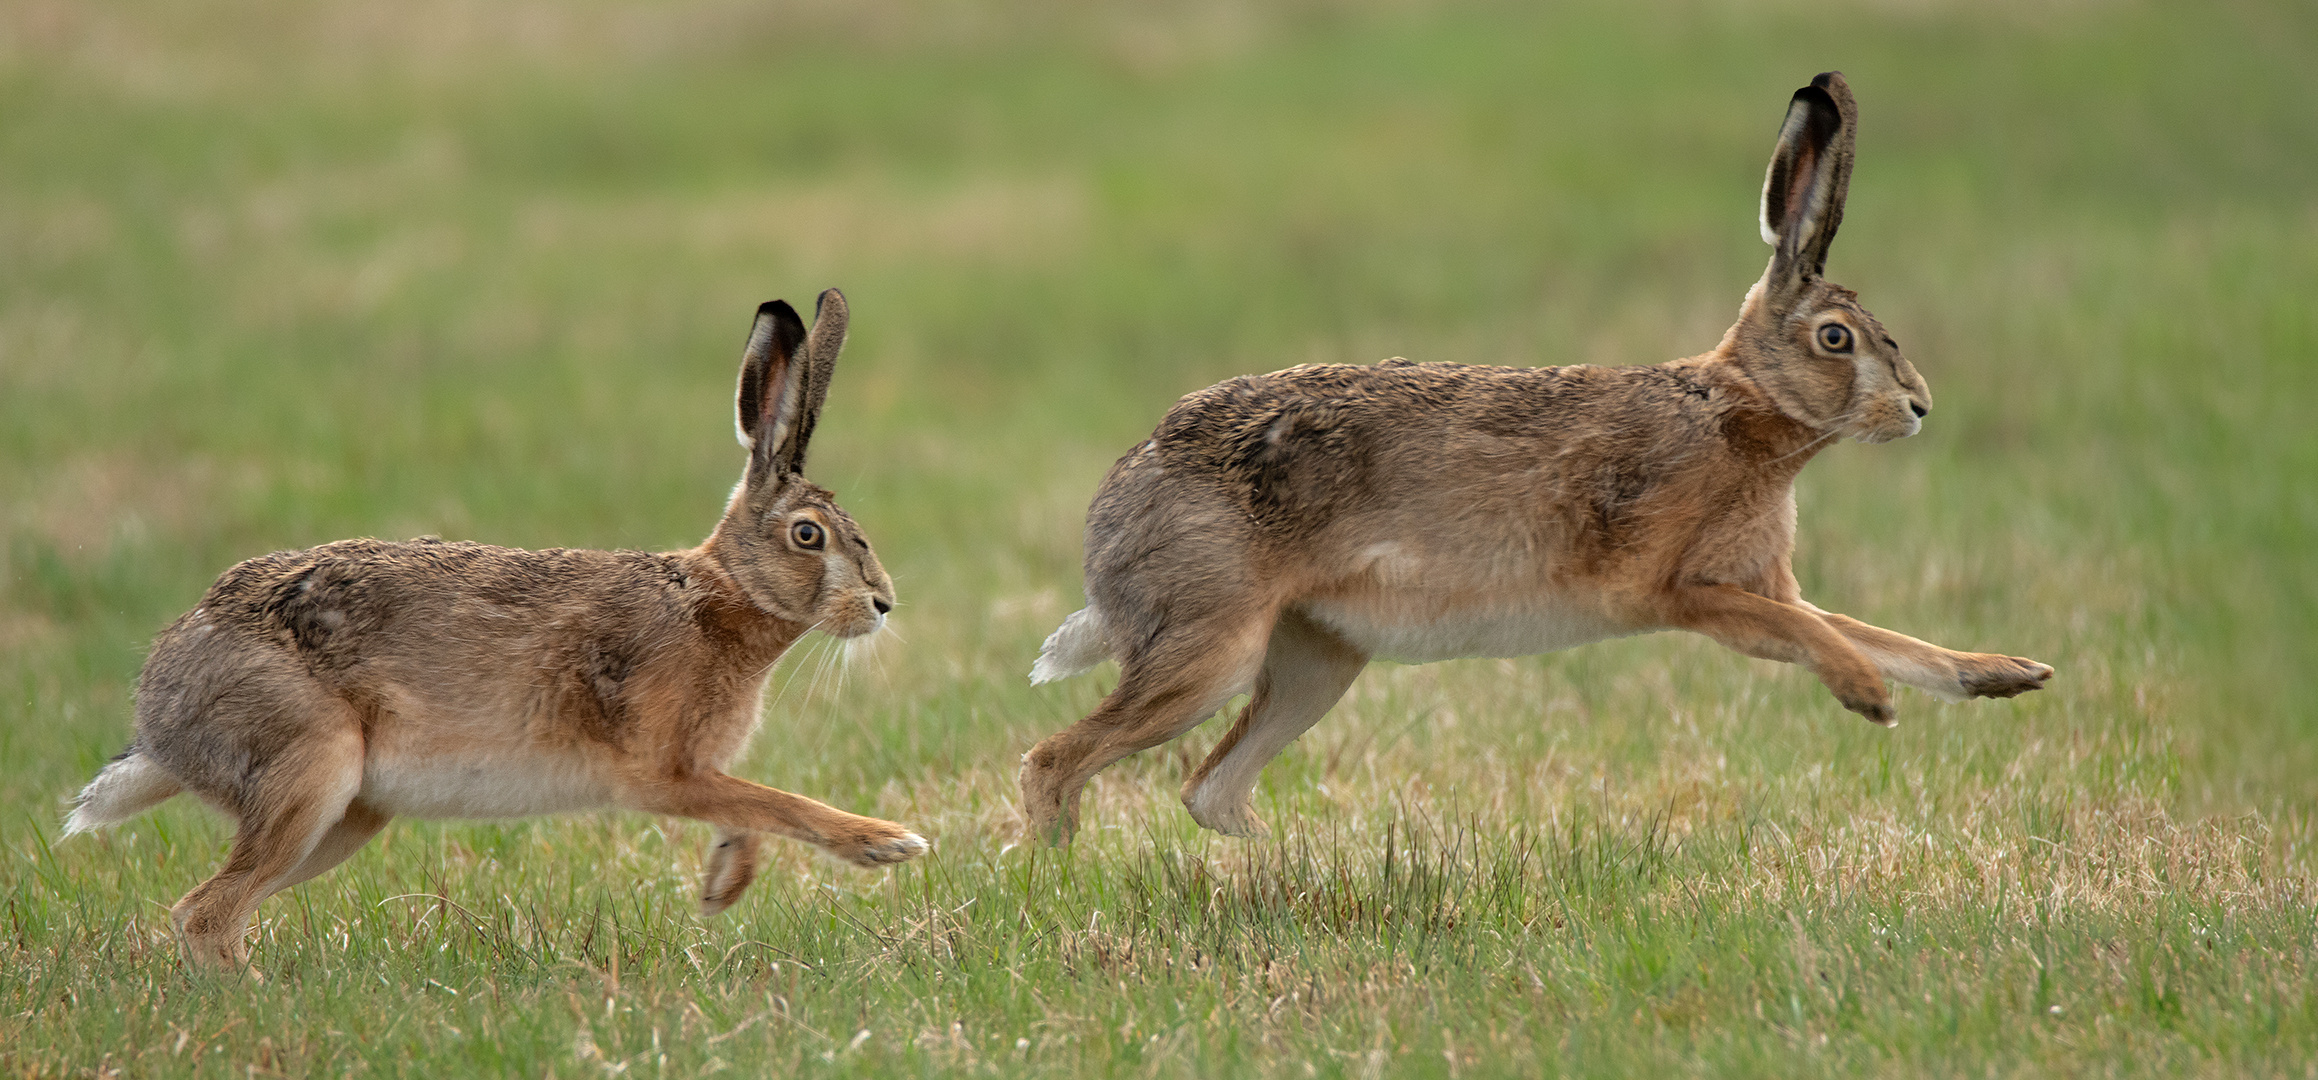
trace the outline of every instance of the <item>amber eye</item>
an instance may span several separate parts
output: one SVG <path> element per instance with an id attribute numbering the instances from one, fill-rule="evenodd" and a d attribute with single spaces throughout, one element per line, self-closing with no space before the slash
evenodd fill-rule
<path id="1" fill-rule="evenodd" d="M 1820 328 L 1817 335 L 1819 344 L 1826 350 L 1832 352 L 1848 351 L 1852 344 L 1852 335 L 1846 326 L 1835 323 L 1829 323 Z"/>
<path id="2" fill-rule="evenodd" d="M 809 550 L 817 550 L 823 547 L 825 540 L 825 531 L 814 522 L 801 520 L 792 525 L 790 533 L 793 542 L 800 547 Z"/>

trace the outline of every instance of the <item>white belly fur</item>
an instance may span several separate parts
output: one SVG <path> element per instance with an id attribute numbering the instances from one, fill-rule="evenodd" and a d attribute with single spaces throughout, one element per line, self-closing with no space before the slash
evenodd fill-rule
<path id="1" fill-rule="evenodd" d="M 1580 605 L 1543 602 L 1520 606 L 1461 608 L 1415 618 L 1404 617 L 1415 605 L 1365 603 L 1309 602 L 1303 606 L 1306 613 L 1376 659 L 1415 664 L 1469 657 L 1516 657 L 1556 651 L 1636 632 Z"/>
<path id="2" fill-rule="evenodd" d="M 503 758 L 499 759 L 435 760 L 422 765 L 367 763 L 359 797 L 364 803 L 391 815 L 424 818 L 498 818 L 586 810 L 607 805 L 612 793 L 583 763 L 554 760 Z"/>
<path id="3" fill-rule="evenodd" d="M 1385 541 L 1367 545 L 1352 555 L 1350 573 L 1335 587 L 1300 604 L 1307 614 L 1375 658 L 1413 664 L 1473 657 L 1507 658 L 1555 651 L 1647 630 L 1610 617 L 1598 595 L 1555 586 L 1549 565 L 1534 546 L 1453 547 L 1436 537 L 1428 541 Z"/>
<path id="4" fill-rule="evenodd" d="M 583 742 L 538 737 L 531 732 L 541 724 L 529 715 L 530 703 L 522 693 L 491 694 L 493 688 L 431 687 L 423 693 L 392 685 L 381 695 L 384 713 L 367 746 L 359 800 L 390 815 L 423 818 L 503 818 L 598 809 L 612 804 L 618 794 L 602 751 Z"/>

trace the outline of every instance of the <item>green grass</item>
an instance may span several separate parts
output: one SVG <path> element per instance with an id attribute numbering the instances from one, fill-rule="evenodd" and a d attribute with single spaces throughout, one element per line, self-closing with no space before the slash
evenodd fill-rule
<path id="1" fill-rule="evenodd" d="M 2318 828 L 2318 422 L 2318 23 L 2305 5 L 1716 3 L 1155 5 L 425 3 L 201 1 L 0 7 L 0 1070 L 10 1075 L 1575 1075 L 2301 1075 L 2318 1055 Z M 1276 839 L 1246 844 L 1197 832 L 1172 794 L 1212 728 L 1104 774 L 1072 851 L 1021 846 L 1011 804 L 1016 756 L 1093 705 L 1108 674 L 1032 691 L 1023 677 L 1040 639 L 1078 600 L 1078 525 L 1098 477 L 1181 394 L 1228 375 L 1311 361 L 1652 362 L 1709 348 L 1764 262 L 1753 202 L 1785 95 L 1838 66 L 1862 99 L 1861 158 L 1831 269 L 1890 325 L 1938 398 L 1923 435 L 1829 451 L 1804 474 L 1798 572 L 1815 602 L 1952 646 L 2030 654 L 2061 671 L 2045 694 L 1951 707 L 1905 691 L 1896 731 L 1861 724 L 1804 674 L 1669 634 L 1530 659 L 1371 669 L 1332 716 L 1273 765 L 1257 795 Z M 921 827 L 937 852 L 886 876 L 844 870 L 785 844 L 748 898 L 715 922 L 691 915 L 703 827 L 634 815 L 395 826 L 342 869 L 267 904 L 254 936 L 263 985 L 191 978 L 168 943 L 166 905 L 216 866 L 229 825 L 182 801 L 104 835 L 57 844 L 61 802 L 124 742 L 143 645 L 236 559 L 351 535 L 442 535 L 529 546 L 680 547 L 704 536 L 742 462 L 729 437 L 731 378 L 754 303 L 844 286 L 856 320 L 812 465 L 870 532 L 900 587 L 899 636 L 838 675 L 820 650 L 791 657 L 744 775 Z"/>

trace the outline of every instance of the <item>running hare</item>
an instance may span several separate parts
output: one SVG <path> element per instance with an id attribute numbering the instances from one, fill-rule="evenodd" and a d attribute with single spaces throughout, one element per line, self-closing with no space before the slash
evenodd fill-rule
<path id="1" fill-rule="evenodd" d="M 786 302 L 760 306 L 740 370 L 737 420 L 750 460 L 720 523 L 699 548 L 667 553 L 508 549 L 460 542 L 351 540 L 255 558 L 226 571 L 195 608 L 160 634 L 139 679 L 135 741 L 81 791 L 67 834 L 113 824 L 188 789 L 239 820 L 225 867 L 185 895 L 171 912 L 188 957 L 207 966 L 245 965 L 244 929 L 263 898 L 328 870 L 362 846 L 393 817 L 500 817 L 615 807 L 696 818 L 716 825 L 701 905 L 711 915 L 735 901 L 754 875 L 760 832 L 796 837 L 865 867 L 906 860 L 927 850 L 927 842 L 901 827 L 726 775 L 759 724 L 762 691 L 773 661 L 810 628 L 847 638 L 879 631 L 894 599 L 891 584 L 854 521 L 802 473 L 807 446 L 844 338 L 848 312 L 840 292 L 823 292 L 810 334 Z"/>
<path id="2" fill-rule="evenodd" d="M 1248 800 L 1262 766 L 1324 714 L 1372 657 L 1408 662 L 1528 655 L 1651 630 L 1687 628 L 1749 655 L 1805 665 L 1849 708 L 1880 724 L 1894 718 L 1886 676 L 1949 699 L 2014 695 L 2043 686 L 2052 669 L 2027 658 L 1951 651 L 1814 607 L 1802 599 L 1790 567 L 1795 511 L 1791 482 L 1819 448 L 1840 436 L 1874 444 L 1915 434 L 1932 403 L 1926 384 L 1852 293 L 1820 276 L 1843 209 L 1854 146 L 1854 100 L 1839 73 L 1822 74 L 1792 96 L 1760 201 L 1762 234 L 1776 252 L 1720 344 L 1704 355 L 1647 367 L 1507 368 L 1389 360 L 1375 366 L 1317 365 L 1230 380 L 1186 397 L 1106 476 L 1087 515 L 1086 606 L 1047 638 L 1032 681 L 1061 679 L 1114 656 L 1122 665 L 1118 687 L 1084 720 L 1040 742 L 1025 756 L 1020 781 L 1028 826 L 1057 843 L 1070 838 L 1083 785 L 1115 760 L 1185 734 L 1242 691 L 1253 699 L 1181 791 L 1191 815 L 1204 827 L 1242 836 L 1264 832 Z"/>

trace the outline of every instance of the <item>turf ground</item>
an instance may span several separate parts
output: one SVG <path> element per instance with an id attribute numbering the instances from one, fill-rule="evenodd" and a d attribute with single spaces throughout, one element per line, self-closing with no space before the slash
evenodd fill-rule
<path id="1" fill-rule="evenodd" d="M 2317 1057 L 2318 713 L 2318 17 L 2298 3 L 1469 3 L 1113 4 L 123 0 L 22 0 L 0 9 L 0 1070 L 15 1076 L 731 1075 L 2304 1075 Z M 1173 792 L 1215 726 L 1105 773 L 1067 854 L 1020 844 L 1011 803 L 1016 756 L 1097 701 L 1109 671 L 1034 692 L 1023 678 L 1040 638 L 1077 603 L 1080 515 L 1102 471 L 1179 395 L 1228 375 L 1313 361 L 1654 362 L 1711 347 L 1765 260 L 1753 204 L 1785 96 L 1824 68 L 1844 69 L 1862 102 L 1859 165 L 1831 276 L 1859 289 L 1933 386 L 1938 408 L 1915 439 L 1828 451 L 1804 474 L 1798 574 L 1816 603 L 1953 646 L 2028 654 L 2060 669 L 2047 693 L 1952 707 L 1904 690 L 1895 731 L 1845 714 L 1808 675 L 1668 634 L 1531 659 L 1374 668 L 1258 789 L 1275 838 L 1247 844 L 1197 832 Z M 749 897 L 715 922 L 691 915 L 704 827 L 625 814 L 481 824 L 400 822 L 342 869 L 267 904 L 253 933 L 263 985 L 189 979 L 167 938 L 166 904 L 216 866 L 230 825 L 181 800 L 110 833 L 57 844 L 61 802 L 124 742 L 144 643 L 237 559 L 346 536 L 434 534 L 525 546 L 680 547 L 704 536 L 742 463 L 729 435 L 732 377 L 752 306 L 836 284 L 856 322 L 812 466 L 870 532 L 901 590 L 896 633 L 849 663 L 823 643 L 786 660 L 745 776 L 916 825 L 939 849 L 893 874 L 858 874 L 784 844 Z"/>

